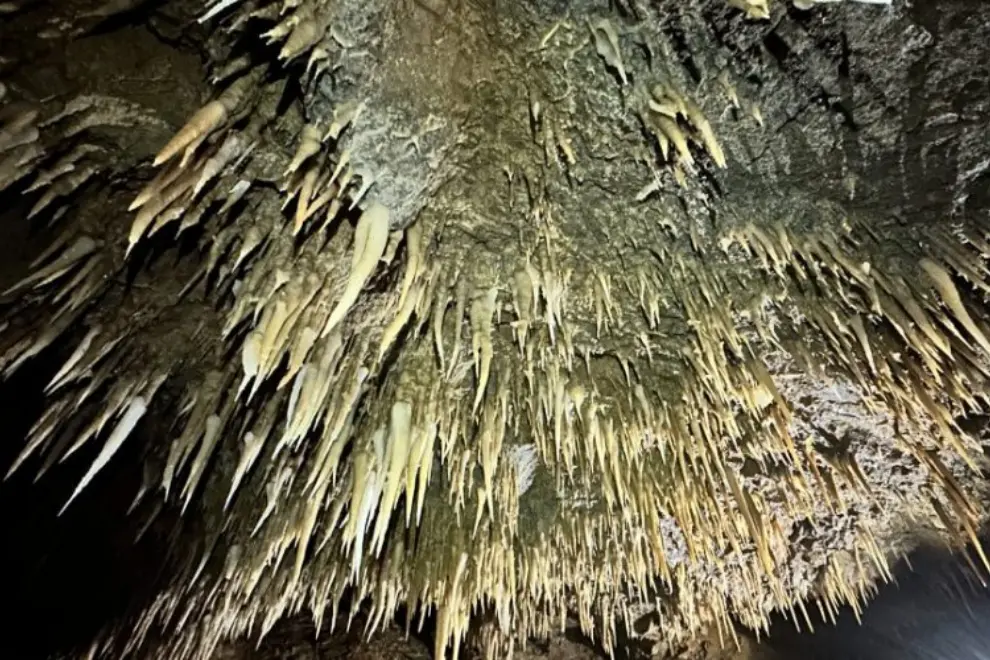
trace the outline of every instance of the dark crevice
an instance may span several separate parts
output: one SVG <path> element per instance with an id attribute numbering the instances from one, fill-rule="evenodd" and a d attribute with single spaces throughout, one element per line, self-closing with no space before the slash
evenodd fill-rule
<path id="1" fill-rule="evenodd" d="M 791 51 L 788 45 L 780 35 L 775 32 L 768 32 L 763 39 L 763 43 L 768 52 L 777 62 L 782 68 L 786 68 L 786 64 Z"/>

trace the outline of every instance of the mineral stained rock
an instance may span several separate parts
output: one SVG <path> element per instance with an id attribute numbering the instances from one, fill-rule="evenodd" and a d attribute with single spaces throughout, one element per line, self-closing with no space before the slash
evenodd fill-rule
<path id="1" fill-rule="evenodd" d="M 106 469 L 125 442 L 143 442 L 145 481 L 132 507 L 151 524 L 163 512 L 178 512 L 169 569 L 158 596 L 94 641 L 92 653 L 206 659 L 222 640 L 263 636 L 284 616 L 306 609 L 319 627 L 366 612 L 364 630 L 385 629 L 401 609 L 414 627 L 435 616 L 434 656 L 459 655 L 466 640 L 488 657 L 504 657 L 576 620 L 585 634 L 611 651 L 618 627 L 665 650 L 710 631 L 731 646 L 736 622 L 760 630 L 775 609 L 808 623 L 810 609 L 830 618 L 843 602 L 861 608 L 893 558 L 931 534 L 956 544 L 975 539 L 987 498 L 980 420 L 987 402 L 990 227 L 987 61 L 990 8 L 945 0 L 931 3 L 591 0 L 503 3 L 472 0 L 242 0 L 90 3 L 82 0 L 61 6 L 14 2 L 1 30 L 0 189 L 26 203 L 18 221 L 53 225 L 52 244 L 6 286 L 0 371 L 9 375 L 51 347 L 70 346 L 46 390 L 49 402 L 12 470 L 72 459 L 90 465 L 66 506 Z M 125 21 L 175 49 L 202 54 L 211 92 L 163 64 L 156 81 L 179 91 L 173 103 L 159 108 L 121 82 L 128 63 L 102 64 L 93 38 Z M 93 61 L 57 64 L 57 51 L 88 45 Z"/>

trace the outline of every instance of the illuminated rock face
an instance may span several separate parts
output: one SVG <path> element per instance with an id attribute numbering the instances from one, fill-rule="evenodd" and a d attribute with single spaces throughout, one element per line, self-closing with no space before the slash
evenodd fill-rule
<path id="1" fill-rule="evenodd" d="M 923 532 L 965 541 L 982 521 L 981 442 L 960 420 L 983 410 L 990 348 L 985 311 L 987 236 L 986 82 L 957 62 L 985 62 L 988 12 L 844 4 L 806 9 L 749 2 L 537 2 L 509 8 L 492 2 L 267 2 L 170 3 L 146 19 L 157 32 L 174 31 L 206 51 L 213 93 L 181 120 L 116 90 L 113 76 L 79 74 L 78 89 L 52 100 L 27 61 L 7 71 L 0 150 L 0 187 L 31 195 L 26 216 L 58 220 L 59 237 L 8 290 L 13 311 L 0 366 L 8 375 L 56 342 L 73 342 L 16 467 L 73 457 L 91 464 L 73 498 L 104 470 L 125 442 L 146 442 L 144 480 L 134 507 L 151 520 L 163 510 L 182 511 L 173 576 L 133 622 L 107 631 L 106 653 L 138 649 L 150 630 L 164 630 L 164 657 L 207 657 L 222 638 L 262 634 L 284 615 L 308 607 L 319 624 L 343 603 L 369 605 L 368 630 L 385 625 L 402 605 L 415 617 L 436 614 L 436 654 L 457 653 L 475 614 L 474 642 L 490 657 L 503 657 L 529 636 L 548 637 L 572 614 L 596 641 L 611 649 L 617 624 L 655 618 L 644 637 L 668 643 L 710 630 L 730 641 L 733 619 L 761 628 L 772 610 L 833 612 L 840 602 L 863 603 L 892 557 L 912 547 Z M 28 56 L 48 57 L 37 36 L 61 43 L 124 6 L 54 16 L 26 7 L 11 23 Z M 136 435 L 141 423 L 165 418 L 173 428 Z"/>

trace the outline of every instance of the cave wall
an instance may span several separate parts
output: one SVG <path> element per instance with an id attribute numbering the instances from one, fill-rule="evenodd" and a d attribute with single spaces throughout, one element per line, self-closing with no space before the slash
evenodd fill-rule
<path id="1" fill-rule="evenodd" d="M 637 245 L 655 241 L 655 216 L 668 216 L 674 245 L 684 247 L 693 225 L 703 241 L 712 240 L 723 216 L 797 216 L 795 228 L 839 221 L 816 210 L 840 204 L 882 238 L 879 258 L 907 268 L 919 258 L 928 227 L 988 219 L 988 155 L 984 121 L 990 96 L 985 66 L 990 16 L 984 4 L 946 1 L 924 6 L 901 2 L 886 10 L 852 4 L 807 13 L 781 3 L 769 23 L 748 21 L 719 2 L 698 2 L 655 13 L 649 3 L 543 2 L 509 9 L 497 4 L 339 3 L 336 16 L 347 26 L 344 42 L 372 33 L 378 47 L 404 54 L 379 67 L 358 55 L 342 63 L 336 76 L 302 90 L 305 102 L 286 111 L 268 147 L 292 155 L 294 132 L 306 121 L 329 121 L 340 98 L 366 99 L 368 128 L 348 135 L 357 166 L 377 176 L 376 194 L 394 209 L 395 229 L 406 229 L 418 213 L 459 219 L 437 254 L 456 263 L 470 255 L 479 279 L 506 268 L 520 250 L 505 228 L 517 222 L 503 167 L 527 176 L 543 155 L 525 120 L 534 88 L 583 156 L 579 165 L 548 184 L 572 258 L 627 271 L 645 258 Z M 195 3 L 149 3 L 103 19 L 74 6 L 53 13 L 42 4 L 28 5 L 4 31 L 4 52 L 21 53 L 0 68 L 11 85 L 35 100 L 94 93 L 124 100 L 124 118 L 94 136 L 115 157 L 114 165 L 80 193 L 102 200 L 84 210 L 81 225 L 107 235 L 115 263 L 123 263 L 124 205 L 155 173 L 147 161 L 211 94 L 204 71 L 216 72 L 215 48 L 195 21 Z M 644 137 L 616 75 L 588 52 L 571 65 L 560 54 L 580 41 L 580 20 L 550 52 L 528 50 L 534 34 L 541 34 L 561 16 L 611 16 L 631 44 L 627 75 L 635 81 L 653 76 L 652 60 L 667 60 L 668 74 L 704 99 L 732 165 L 723 172 L 705 160 L 696 187 L 684 194 L 665 170 L 662 190 L 629 216 L 629 201 L 638 197 L 652 172 L 642 160 L 614 165 L 614 152 L 643 146 Z M 194 236 L 176 252 L 147 250 L 147 273 L 122 275 L 98 305 L 149 326 L 172 329 L 199 350 L 176 350 L 175 363 L 194 372 L 224 361 L 202 334 L 221 325 L 214 303 L 204 300 L 173 310 L 160 302 L 176 293 L 197 268 L 180 254 L 194 252 Z M 869 479 L 885 492 L 924 490 L 924 478 L 904 473 L 908 460 L 879 441 L 878 423 L 850 400 L 848 390 L 811 379 L 785 392 L 809 420 L 803 432 L 851 441 Z M 860 518 L 878 522 L 893 555 L 915 543 L 899 510 L 865 506 L 827 520 L 825 537 L 808 538 L 798 524 L 793 531 L 793 553 L 788 586 L 810 595 L 817 574 L 835 545 L 849 544 Z M 97 509 L 109 534 L 137 483 L 143 452 L 131 447 L 61 525 L 71 539 Z M 60 226 L 25 229 L 26 202 L 9 190 L 3 196 L 12 255 L 0 273 L 4 285 L 18 280 Z M 103 569 L 79 570 L 128 546 L 116 540 L 80 555 L 65 549 L 65 572 L 48 572 L 53 588 L 36 593 L 34 602 L 52 603 L 69 573 L 85 575 L 74 591 L 91 594 Z M 43 386 L 61 361 L 51 363 L 33 362 L 30 374 L 9 383 L 12 437 L 21 437 L 37 402 L 20 394 Z M 168 559 L 150 549 L 120 576 L 110 612 L 120 612 L 128 588 Z M 52 487 L 28 509 L 10 504 L 11 520 L 55 514 L 72 487 Z M 732 109 L 716 81 L 720 71 L 729 70 L 744 104 Z M 30 472 L 5 485 L 7 503 L 30 497 Z M 77 481 L 84 466 L 68 463 L 51 469 L 56 480 Z M 278 186 L 278 169 L 259 167 L 258 181 L 270 192 Z M 618 342 L 641 362 L 647 359 L 631 331 Z M 190 523 L 190 536 L 215 526 L 208 513 Z M 164 362 L 171 359 L 168 345 L 142 346 Z M 689 336 L 680 318 L 664 329 L 677 338 Z M 62 599 L 63 607 L 48 616 L 65 618 L 79 600 Z M 656 52 L 636 48 L 637 35 L 645 33 Z M 677 388 L 676 377 L 653 383 L 658 391 Z M 29 562 L 33 552 L 14 553 L 13 566 Z M 577 324 L 594 325 L 587 302 Z M 28 585 L 36 573 L 25 571 L 12 584 Z M 589 93 L 568 101 L 568 84 Z M 217 472 L 229 472 L 231 455 L 224 455 Z M 149 423 L 143 438 L 166 433 Z M 181 398 L 178 384 L 169 392 L 173 405 Z M 32 533 L 33 524 L 20 523 L 18 534 Z M 52 348 L 64 359 L 69 344 Z M 752 113 L 758 99 L 762 128 Z M 122 539 L 135 532 L 123 521 Z M 676 357 L 658 352 L 660 362 Z"/>

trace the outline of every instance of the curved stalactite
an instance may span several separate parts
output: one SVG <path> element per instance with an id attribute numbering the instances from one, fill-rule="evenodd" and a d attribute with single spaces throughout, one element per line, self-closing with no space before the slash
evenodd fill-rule
<path id="1" fill-rule="evenodd" d="M 10 221 L 48 226 L 49 244 L 28 266 L 6 272 L 0 370 L 7 377 L 59 350 L 45 402 L 11 471 L 62 461 L 84 464 L 64 504 L 68 511 L 125 451 L 141 455 L 143 479 L 132 508 L 143 520 L 172 530 L 160 591 L 108 626 L 91 647 L 111 658 L 147 647 L 160 657 L 208 657 L 222 639 L 264 635 L 284 616 L 308 608 L 320 628 L 365 608 L 367 629 L 380 628 L 403 608 L 411 618 L 435 617 L 435 655 L 458 653 L 475 616 L 471 643 L 491 658 L 553 633 L 569 615 L 603 649 L 648 615 L 660 622 L 647 633 L 669 644 L 712 631 L 731 645 L 735 622 L 761 630 L 773 611 L 831 616 L 843 602 L 862 607 L 895 558 L 932 533 L 955 545 L 975 540 L 986 499 L 982 437 L 964 422 L 987 406 L 990 340 L 983 297 L 990 289 L 986 141 L 979 120 L 990 104 L 985 81 L 957 70 L 956 59 L 982 62 L 990 16 L 948 3 L 939 17 L 898 3 L 618 2 L 449 3 L 324 0 L 173 2 L 66 7 L 11 3 L 0 113 L 0 190 L 24 206 Z M 188 75 L 174 56 L 156 58 L 150 41 L 203 54 L 209 85 Z M 106 33 L 133 39 L 135 56 L 100 70 Z M 175 100 L 158 108 L 134 70 Z M 58 61 L 60 45 L 80 57 Z"/>

